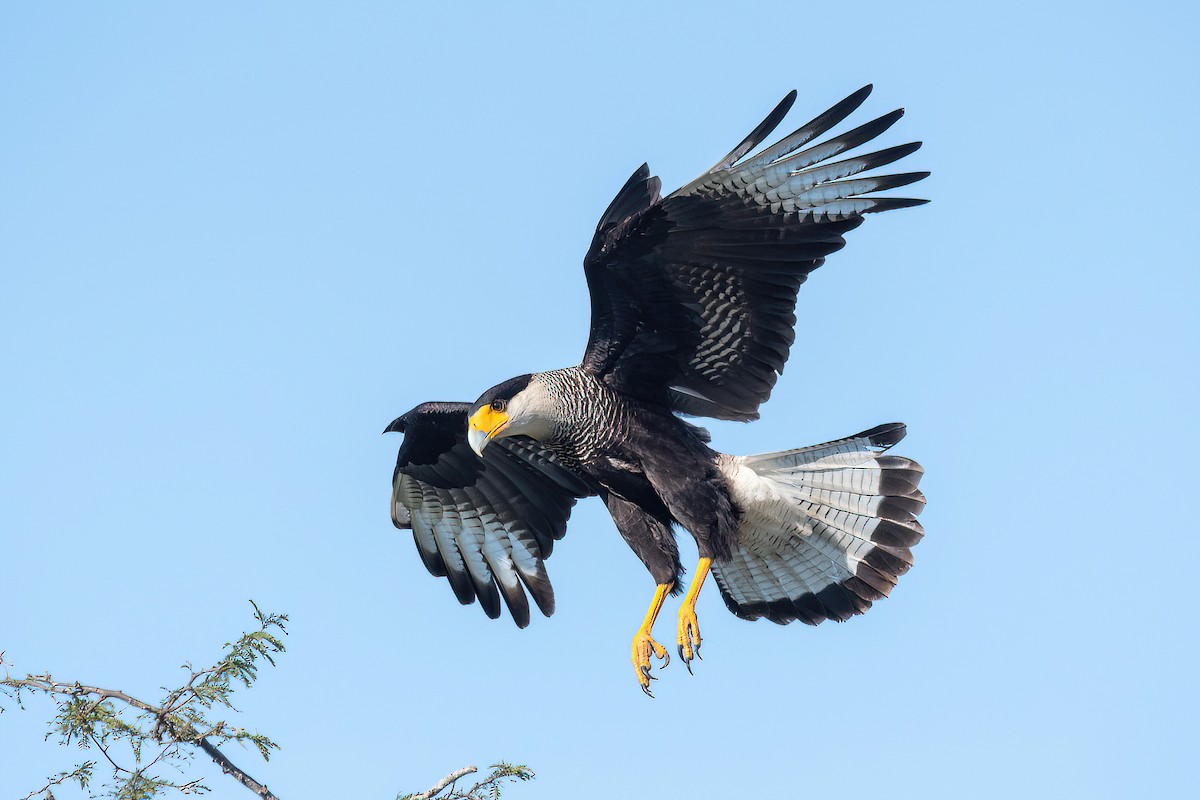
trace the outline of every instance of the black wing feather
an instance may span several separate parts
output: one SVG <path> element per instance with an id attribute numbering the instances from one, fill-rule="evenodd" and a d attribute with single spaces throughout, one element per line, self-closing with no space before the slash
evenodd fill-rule
<path id="1" fill-rule="evenodd" d="M 397 527 L 412 530 L 417 549 L 427 569 L 435 576 L 446 577 L 459 601 L 467 605 L 478 599 L 489 618 L 500 616 L 502 599 L 519 628 L 531 621 L 526 589 L 547 617 L 554 609 L 553 589 L 543 566 L 555 540 L 563 537 L 571 510 L 578 499 L 595 493 L 588 482 L 531 439 L 517 436 L 494 441 L 479 459 L 466 442 L 468 403 L 425 403 L 394 421 L 385 431 L 404 433 L 393 478 L 392 517 Z"/>
<path id="2" fill-rule="evenodd" d="M 621 391 L 690 414 L 737 420 L 757 419 L 759 407 L 769 396 L 795 341 L 795 305 L 800 285 L 828 256 L 845 245 L 844 234 L 861 224 L 865 214 L 920 204 L 924 200 L 873 197 L 872 193 L 910 184 L 929 175 L 923 172 L 863 177 L 859 174 L 898 160 L 920 148 L 917 142 L 835 161 L 829 160 L 874 139 L 898 121 L 904 111 L 894 111 L 823 142 L 801 149 L 849 116 L 871 93 L 868 85 L 754 156 L 747 155 L 771 134 L 791 106 L 795 93 L 789 94 L 760 125 L 711 170 L 663 200 L 645 165 L 635 172 L 603 216 L 584 263 L 591 296 L 592 328 L 582 367 Z"/>
<path id="3" fill-rule="evenodd" d="M 725 169 L 732 165 L 756 147 L 773 132 L 789 111 L 797 98 L 797 90 L 791 90 L 758 126 L 729 153 L 709 171 Z"/>

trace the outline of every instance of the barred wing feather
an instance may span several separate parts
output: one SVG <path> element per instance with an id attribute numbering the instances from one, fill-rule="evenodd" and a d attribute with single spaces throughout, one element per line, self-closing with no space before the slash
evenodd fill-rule
<path id="1" fill-rule="evenodd" d="M 832 161 L 877 137 L 898 121 L 904 112 L 898 110 L 817 144 L 812 144 L 853 112 L 871 92 L 868 85 L 758 154 L 751 154 L 779 124 L 796 98 L 793 91 L 760 125 L 712 169 L 664 199 L 646 164 L 633 174 L 602 217 L 584 264 L 592 304 L 592 329 L 582 366 L 623 392 L 669 406 L 684 414 L 736 420 L 756 419 L 785 364 L 795 337 L 795 308 L 799 288 L 828 255 L 845 246 L 844 234 L 861 224 L 866 214 L 921 204 L 924 200 L 875 195 L 925 178 L 926 171 L 870 176 L 862 174 L 892 163 L 916 151 L 921 143 L 911 143 Z"/>
<path id="2" fill-rule="evenodd" d="M 423 563 L 432 575 L 446 577 L 460 603 L 469 604 L 478 599 L 488 617 L 499 617 L 502 599 L 517 626 L 524 627 L 531 621 L 526 589 L 546 617 L 554 612 L 554 594 L 544 563 L 556 541 L 564 536 L 568 519 L 576 500 L 594 493 L 589 484 L 532 440 L 520 436 L 496 440 L 480 459 L 465 441 L 468 403 L 425 403 L 397 419 L 386 430 L 404 433 L 393 480 L 392 519 L 397 528 L 410 529 Z"/>

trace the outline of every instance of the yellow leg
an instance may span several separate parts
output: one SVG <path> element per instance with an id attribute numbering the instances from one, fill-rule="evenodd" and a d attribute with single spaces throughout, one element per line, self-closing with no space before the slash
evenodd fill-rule
<path id="1" fill-rule="evenodd" d="M 670 659 L 665 647 L 653 639 L 651 634 L 653 626 L 672 584 L 658 584 L 651 604 L 641 626 L 633 639 L 632 648 L 632 659 L 640 686 L 648 696 L 653 697 L 649 689 L 649 681 L 656 679 L 649 674 L 651 654 L 660 659 L 665 659 L 664 668 L 669 664 Z"/>
<path id="2" fill-rule="evenodd" d="M 690 586 L 686 594 L 678 615 L 678 653 L 691 674 L 690 661 L 695 657 L 699 657 L 701 639 L 695 607 L 699 594 L 710 568 L 711 558 L 701 558 Z"/>

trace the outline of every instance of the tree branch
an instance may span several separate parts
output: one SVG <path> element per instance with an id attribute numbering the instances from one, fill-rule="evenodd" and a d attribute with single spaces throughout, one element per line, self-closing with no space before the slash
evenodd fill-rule
<path id="1" fill-rule="evenodd" d="M 261 784 L 244 771 L 236 766 L 215 746 L 210 743 L 207 738 L 202 738 L 197 741 L 198 746 L 218 764 L 224 773 L 230 776 L 265 800 L 279 800 L 274 794 L 270 792 L 266 786 Z"/>
<path id="2" fill-rule="evenodd" d="M 279 800 L 275 795 L 241 768 L 237 767 L 228 757 L 192 726 L 171 716 L 165 708 L 158 707 L 134 697 L 122 691 L 81 684 L 56 681 L 48 673 L 22 679 L 6 678 L 0 679 L 0 686 L 19 690 L 23 689 L 74 698 L 85 697 L 95 697 L 84 713 L 94 712 L 104 701 L 116 700 L 154 717 L 159 728 L 174 742 L 184 744 L 194 744 L 204 752 L 226 773 L 265 800 Z M 93 736 L 88 736 L 108 761 L 119 771 L 130 772 L 127 768 L 121 767 L 112 760 L 107 749 Z"/>
<path id="3" fill-rule="evenodd" d="M 466 775 L 477 772 L 476 766 L 467 766 L 451 773 L 439 780 L 433 787 L 426 791 L 411 796 L 411 800 L 430 800 L 440 793 L 459 779 Z"/>
<path id="4" fill-rule="evenodd" d="M 466 775 L 477 772 L 476 766 L 468 766 L 447 775 L 426 792 L 402 795 L 397 800 L 470 800 L 499 800 L 502 791 L 501 786 L 505 781 L 528 781 L 535 777 L 533 772 L 523 765 L 514 765 L 502 761 L 490 766 L 491 773 L 466 790 L 458 789 L 455 783 Z"/>
<path id="5" fill-rule="evenodd" d="M 191 757 L 186 745 L 201 750 L 223 771 L 264 800 L 279 800 L 265 786 L 235 764 L 216 746 L 230 740 L 253 744 L 266 761 L 277 745 L 266 736 L 205 717 L 214 706 L 235 710 L 230 700 L 237 682 L 249 688 L 257 678 L 262 659 L 274 666 L 273 654 L 283 653 L 286 615 L 265 614 L 251 601 L 258 627 L 226 645 L 221 658 L 214 666 L 198 670 L 185 664 L 186 680 L 177 689 L 162 688 L 166 695 L 160 704 L 149 703 L 120 690 L 56 680 L 48 673 L 14 678 L 0 652 L 0 690 L 10 690 L 19 706 L 24 691 L 52 696 L 58 710 L 51 727 L 65 742 L 78 741 L 81 745 L 99 750 L 112 769 L 112 775 L 119 785 L 116 796 L 149 798 L 168 788 L 188 794 L 204 788 L 199 781 L 182 782 L 159 777 L 149 772 L 160 763 L 177 766 Z M 94 762 L 86 762 L 87 769 L 61 774 L 32 795 L 51 795 L 49 788 L 77 775 L 89 778 Z M 112 750 L 117 741 L 128 747 L 132 762 L 127 768 L 117 762 L 125 759 Z M 131 718 L 123 717 L 123 706 L 137 713 Z M 148 744 L 156 751 L 143 754 Z"/>

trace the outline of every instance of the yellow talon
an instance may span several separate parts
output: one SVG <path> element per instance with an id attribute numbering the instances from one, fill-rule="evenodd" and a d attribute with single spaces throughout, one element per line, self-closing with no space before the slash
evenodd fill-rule
<path id="1" fill-rule="evenodd" d="M 670 659 L 665 647 L 652 638 L 653 625 L 672 584 L 659 584 L 647 614 L 632 643 L 632 660 L 640 687 L 648 696 L 653 697 L 649 689 L 649 681 L 656 679 L 650 674 L 651 654 L 656 658 L 664 660 L 663 669 L 669 664 Z"/>
<path id="2" fill-rule="evenodd" d="M 695 605 L 701 588 L 710 569 L 711 559 L 701 558 L 692 582 L 686 594 L 678 615 L 678 630 L 677 635 L 678 651 L 684 664 L 691 674 L 690 661 L 698 657 L 702 640 L 699 631 L 698 618 L 695 611 Z"/>

